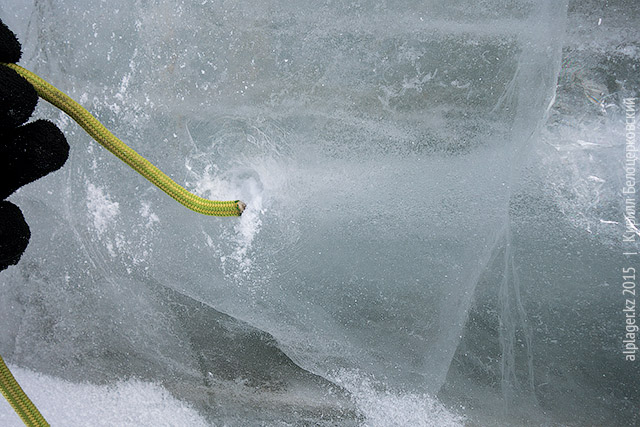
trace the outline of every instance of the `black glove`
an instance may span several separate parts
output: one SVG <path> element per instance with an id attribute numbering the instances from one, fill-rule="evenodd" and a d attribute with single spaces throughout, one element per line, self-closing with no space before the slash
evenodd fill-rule
<path id="1" fill-rule="evenodd" d="M 40 120 L 24 125 L 34 110 L 38 97 L 34 88 L 14 71 L 0 64 L 0 271 L 18 262 L 28 243 L 30 236 L 30 231 L 19 208 L 4 199 L 20 187 L 38 179 L 60 168 L 65 162 L 68 156 L 69 147 L 63 134 L 52 122 Z M 7 63 L 18 62 L 21 55 L 21 47 L 15 35 L 0 20 L 0 62 Z"/>

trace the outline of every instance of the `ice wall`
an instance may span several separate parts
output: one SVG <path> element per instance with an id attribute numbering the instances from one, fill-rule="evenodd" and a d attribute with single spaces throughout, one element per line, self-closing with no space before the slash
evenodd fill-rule
<path id="1" fill-rule="evenodd" d="M 575 425 L 638 425 L 640 371 L 622 355 L 622 299 L 619 272 L 634 259 L 623 254 L 638 242 L 624 242 L 625 198 L 623 193 L 626 119 L 624 99 L 639 97 L 640 80 L 637 72 L 640 62 L 640 10 L 636 1 L 612 0 L 608 1 L 575 1 L 570 3 L 561 70 L 555 102 L 545 129 L 535 143 L 528 170 L 511 201 L 512 216 L 511 261 L 507 264 L 504 249 L 478 285 L 473 307 L 440 397 L 455 395 L 478 424 Z M 503 287 L 505 276 L 510 286 Z"/>
<path id="2" fill-rule="evenodd" d="M 2 275 L 3 299 L 22 309 L 23 317 L 5 319 L 10 326 L 0 339 L 0 350 L 18 360 L 61 360 L 97 348 L 113 348 L 90 359 L 107 371 L 127 368 L 125 354 L 134 354 L 147 369 L 195 377 L 199 363 L 183 353 L 184 331 L 160 312 L 152 287 L 168 287 L 271 334 L 288 356 L 305 369 L 334 381 L 355 372 L 394 389 L 433 393 L 440 388 L 457 345 L 477 281 L 508 221 L 508 203 L 530 140 L 542 122 L 554 94 L 566 5 L 563 1 L 492 1 L 477 3 L 459 1 L 399 2 L 278 2 L 116 2 L 87 6 L 84 2 L 37 3 L 20 16 L 2 11 L 25 44 L 25 66 L 43 75 L 95 113 L 113 132 L 180 182 L 209 198 L 242 198 L 250 207 L 240 220 L 199 217 L 179 206 L 94 143 L 66 118 L 43 105 L 39 111 L 56 119 L 74 148 L 66 169 L 18 193 L 35 238 L 21 265 Z M 83 308 L 88 297 L 101 310 L 88 312 Z"/>

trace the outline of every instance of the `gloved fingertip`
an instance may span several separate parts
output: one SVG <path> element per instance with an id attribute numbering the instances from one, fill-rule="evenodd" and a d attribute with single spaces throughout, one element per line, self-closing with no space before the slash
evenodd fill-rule
<path id="1" fill-rule="evenodd" d="M 37 151 L 38 158 L 34 159 L 34 167 L 42 172 L 44 175 L 57 170 L 61 168 L 68 158 L 70 148 L 63 133 L 55 124 L 48 120 L 40 119 L 21 127 L 20 139 L 24 140 L 24 144 L 31 143 Z"/>
<path id="2" fill-rule="evenodd" d="M 28 226 L 20 209 L 15 205 L 6 201 L 0 201 L 0 272 L 11 265 L 15 265 L 19 260 L 27 247 L 30 237 L 30 231 Z"/>
<path id="3" fill-rule="evenodd" d="M 5 164 L 3 173 L 5 177 L 0 183 L 0 199 L 4 199 L 20 187 L 36 180 L 58 169 L 66 162 L 69 152 L 69 146 L 63 133 L 52 122 L 45 120 L 38 120 L 0 135 L 0 156 Z"/>
<path id="4" fill-rule="evenodd" d="M 21 56 L 21 46 L 15 34 L 0 20 L 0 62 L 15 63 L 19 61 Z"/>
<path id="5" fill-rule="evenodd" d="M 38 96 L 33 86 L 13 70 L 4 66 L 0 66 L 0 129 L 10 129 L 21 125 L 27 121 L 34 110 L 38 100 Z"/>

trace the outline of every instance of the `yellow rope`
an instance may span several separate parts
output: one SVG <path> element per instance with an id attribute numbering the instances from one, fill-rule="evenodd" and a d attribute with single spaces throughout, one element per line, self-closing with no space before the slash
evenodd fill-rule
<path id="1" fill-rule="evenodd" d="M 206 215 L 223 216 L 240 216 L 246 205 L 239 200 L 231 201 L 215 201 L 202 198 L 184 189 L 155 166 L 116 137 L 85 109 L 71 98 L 32 72 L 12 63 L 0 63 L 14 70 L 32 84 L 40 97 L 49 102 L 66 113 L 75 121 L 93 138 L 111 152 L 155 185 L 177 201 L 193 211 Z"/>
<path id="2" fill-rule="evenodd" d="M 32 402 L 26 395 L 9 370 L 1 356 L 0 357 L 0 390 L 6 399 L 11 405 L 23 421 L 27 427 L 39 427 L 50 426 Z"/>
<path id="3" fill-rule="evenodd" d="M 155 166 L 116 137 L 85 109 L 71 98 L 32 72 L 12 63 L 0 63 L 14 70 L 32 85 L 40 97 L 49 102 L 66 113 L 84 129 L 89 135 L 124 162 L 174 199 L 193 211 L 206 215 L 221 216 L 240 216 L 245 208 L 245 204 L 239 200 L 231 201 L 215 201 L 202 198 L 184 189 Z M 0 390 L 10 404 L 28 427 L 40 427 L 49 425 L 18 384 L 0 356 Z"/>

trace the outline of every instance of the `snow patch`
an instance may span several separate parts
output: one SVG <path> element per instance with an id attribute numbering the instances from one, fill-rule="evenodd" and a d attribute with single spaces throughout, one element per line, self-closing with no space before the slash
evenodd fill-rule
<path id="1" fill-rule="evenodd" d="M 446 427 L 463 426 L 465 418 L 450 411 L 440 402 L 435 398 L 427 394 L 411 393 L 391 391 L 385 388 L 374 380 L 355 371 L 341 370 L 334 379 L 335 383 L 343 387 L 349 391 L 354 402 L 365 418 L 362 427 Z"/>
<path id="2" fill-rule="evenodd" d="M 208 426 L 207 422 L 190 406 L 176 399 L 165 389 L 159 385 L 134 379 L 107 385 L 76 384 L 18 367 L 10 366 L 11 371 L 21 386 L 48 422 L 54 426 L 174 426 L 180 425 L 197 426 Z M 19 427 L 24 425 L 7 401 L 0 398 L 0 425 L 7 427 Z"/>

